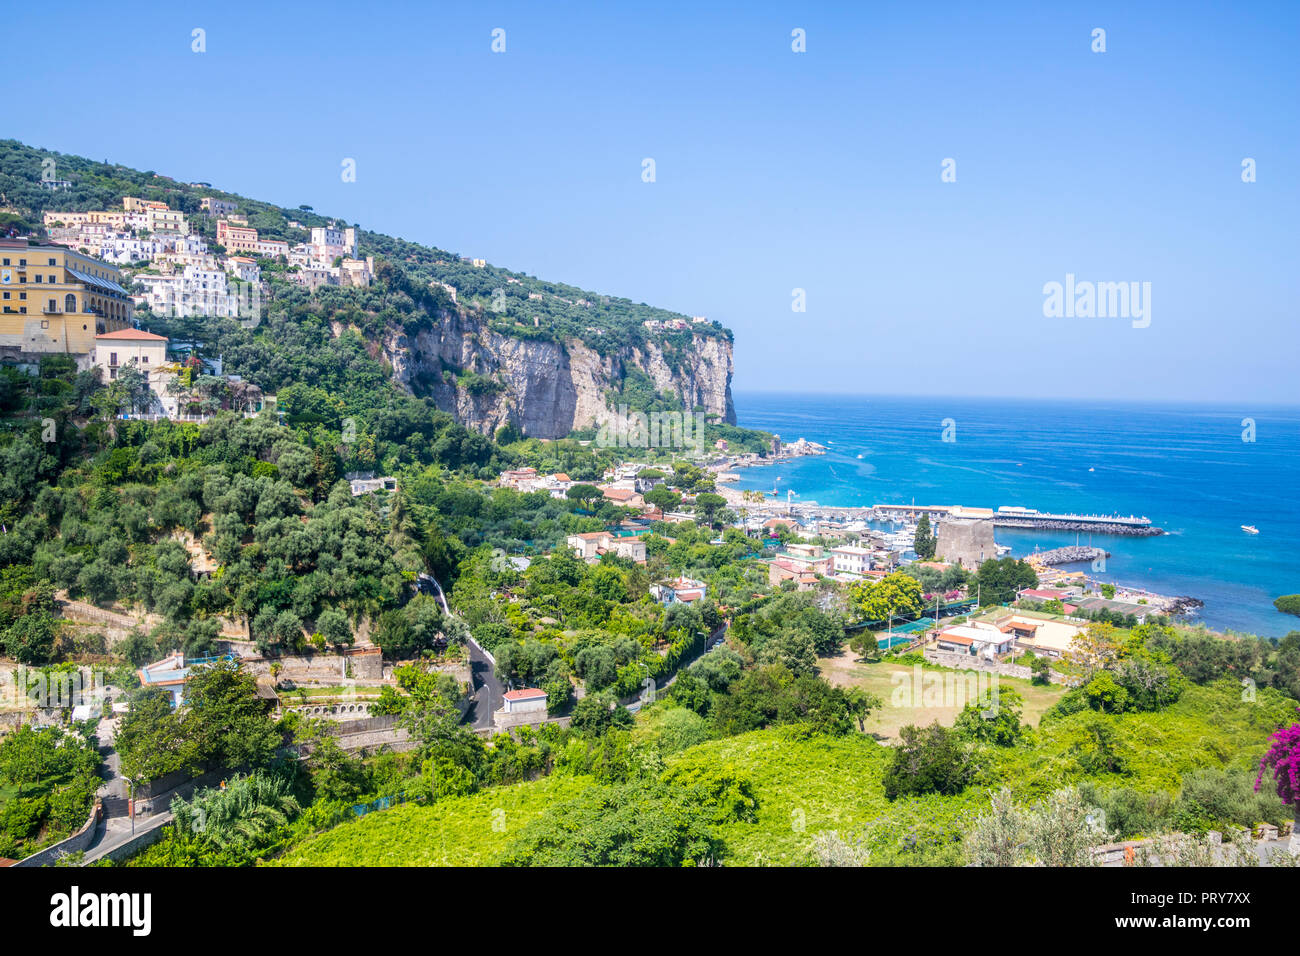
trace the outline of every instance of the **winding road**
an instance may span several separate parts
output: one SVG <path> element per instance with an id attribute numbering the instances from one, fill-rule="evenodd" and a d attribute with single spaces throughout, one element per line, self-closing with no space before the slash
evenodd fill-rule
<path id="1" fill-rule="evenodd" d="M 475 641 L 471 635 L 468 640 L 471 680 L 471 702 L 464 718 L 476 729 L 486 729 L 494 726 L 494 712 L 504 706 L 505 686 L 495 674 L 495 659 Z M 441 585 L 431 574 L 419 574 L 417 584 L 421 592 L 434 595 L 439 601 L 446 616 L 452 616 Z"/>

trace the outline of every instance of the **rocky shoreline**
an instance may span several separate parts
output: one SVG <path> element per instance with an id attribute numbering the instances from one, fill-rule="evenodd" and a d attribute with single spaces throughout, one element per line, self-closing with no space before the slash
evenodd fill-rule
<path id="1" fill-rule="evenodd" d="M 1166 612 L 1171 616 L 1180 617 L 1195 613 L 1197 609 L 1204 607 L 1204 601 L 1188 596 L 1179 596 L 1171 599 L 1166 606 Z"/>
<path id="2" fill-rule="evenodd" d="M 1074 563 L 1090 562 L 1098 558 L 1110 557 L 1110 553 L 1100 548 L 1088 546 L 1073 545 L 1036 553 L 1030 556 L 1037 563 L 1047 566 L 1051 566 Z"/>

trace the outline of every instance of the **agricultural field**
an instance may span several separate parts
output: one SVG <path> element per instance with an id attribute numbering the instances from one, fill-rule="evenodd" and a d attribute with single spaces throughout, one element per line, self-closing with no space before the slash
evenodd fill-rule
<path id="1" fill-rule="evenodd" d="M 888 661 L 862 663 L 851 649 L 845 648 L 836 656 L 819 659 L 820 675 L 834 686 L 855 687 L 880 698 L 885 705 L 871 714 L 865 723 L 865 732 L 882 741 L 897 742 L 900 727 L 910 724 L 927 725 L 935 721 L 951 727 L 965 703 L 965 699 L 949 699 L 935 702 L 935 706 L 912 706 L 907 702 L 916 696 L 910 692 L 902 707 L 895 703 L 896 692 L 901 688 L 912 689 L 914 684 L 914 665 Z M 1042 715 L 1066 693 L 1061 685 L 1038 685 L 1026 680 L 999 676 L 999 686 L 1013 688 L 1025 698 L 1021 722 L 1036 727 Z M 933 667 L 922 667 L 925 674 L 955 675 L 956 671 Z M 920 704 L 930 703 L 928 695 L 923 695 Z"/>
<path id="2" fill-rule="evenodd" d="M 429 806 L 403 805 L 351 821 L 310 839 L 275 862 L 279 866 L 492 866 L 523 825 L 546 810 L 551 804 L 569 799 L 593 784 L 589 777 L 552 776 L 529 782 L 487 789 L 467 796 L 445 798 Z"/>

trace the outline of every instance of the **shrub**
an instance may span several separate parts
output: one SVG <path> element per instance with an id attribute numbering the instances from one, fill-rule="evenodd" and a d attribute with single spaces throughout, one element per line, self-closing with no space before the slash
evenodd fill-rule
<path id="1" fill-rule="evenodd" d="M 969 752 L 959 739 L 956 732 L 943 727 L 937 722 L 923 729 L 910 724 L 900 729 L 901 742 L 894 750 L 890 765 L 883 778 L 885 796 L 891 800 L 903 795 L 915 795 L 927 793 L 954 794 L 963 790 L 973 775 L 974 770 Z"/>

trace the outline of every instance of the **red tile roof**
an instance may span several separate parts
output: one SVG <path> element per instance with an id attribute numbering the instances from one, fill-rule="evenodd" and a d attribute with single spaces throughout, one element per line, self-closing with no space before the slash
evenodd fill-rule
<path id="1" fill-rule="evenodd" d="M 955 635 L 945 634 L 941 632 L 938 639 L 941 642 L 957 644 L 966 646 L 970 646 L 974 643 L 971 638 L 959 635 Z"/>
<path id="2" fill-rule="evenodd" d="M 546 692 L 540 689 L 528 689 L 512 690 L 504 693 L 504 698 L 508 700 L 514 700 L 533 699 L 539 697 L 547 697 Z"/>

